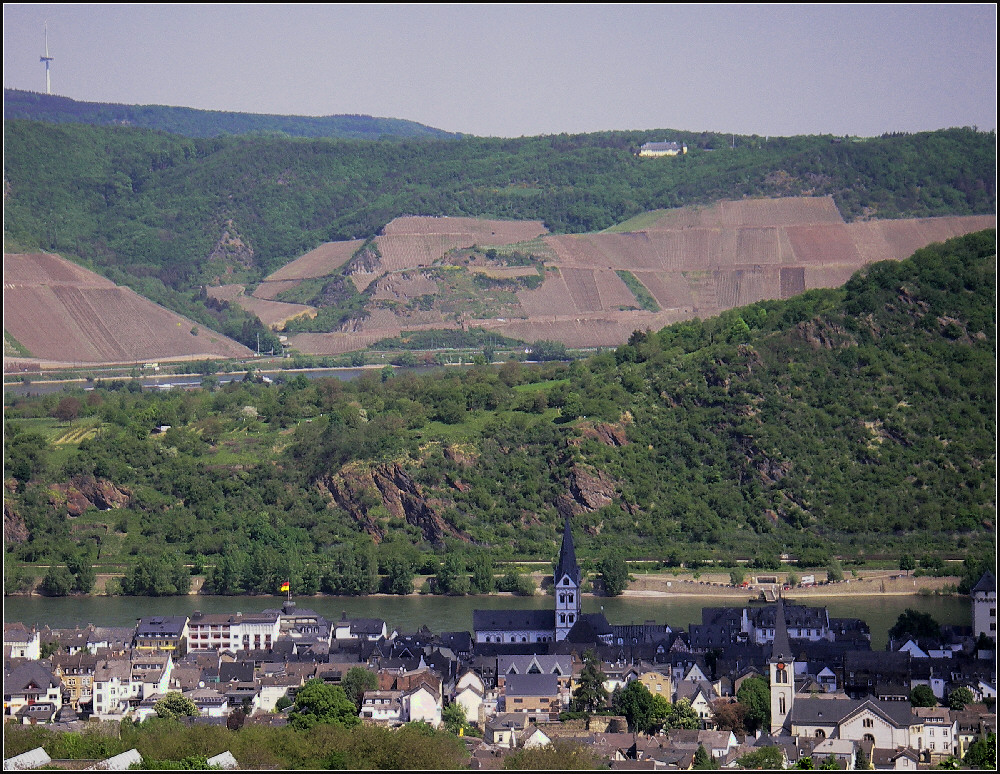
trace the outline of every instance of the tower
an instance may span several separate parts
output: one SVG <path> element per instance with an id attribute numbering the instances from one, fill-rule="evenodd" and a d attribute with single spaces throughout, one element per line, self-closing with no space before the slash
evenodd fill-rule
<path id="1" fill-rule="evenodd" d="M 794 671 L 794 658 L 788 635 L 784 611 L 783 599 L 779 595 L 775 619 L 775 632 L 769 663 L 770 680 L 771 734 L 779 733 L 784 727 L 793 707 L 795 692 Z"/>
<path id="2" fill-rule="evenodd" d="M 559 559 L 554 577 L 555 601 L 555 641 L 565 640 L 573 625 L 579 620 L 582 606 L 580 594 L 581 571 L 576 559 L 569 518 L 566 517 L 563 538 Z"/>
<path id="3" fill-rule="evenodd" d="M 50 63 L 54 58 L 49 55 L 47 36 L 47 21 L 45 27 L 45 54 L 40 57 L 40 62 L 45 63 L 46 94 L 51 94 L 50 69 Z"/>

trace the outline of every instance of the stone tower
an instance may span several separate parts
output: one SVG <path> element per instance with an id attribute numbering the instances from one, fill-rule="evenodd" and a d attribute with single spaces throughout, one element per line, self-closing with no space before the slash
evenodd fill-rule
<path id="1" fill-rule="evenodd" d="M 580 591 L 581 571 L 576 559 L 569 518 L 566 517 L 563 539 L 558 563 L 554 577 L 555 603 L 555 640 L 560 641 L 564 640 L 575 623 L 579 620 L 581 611 L 581 598 Z"/>

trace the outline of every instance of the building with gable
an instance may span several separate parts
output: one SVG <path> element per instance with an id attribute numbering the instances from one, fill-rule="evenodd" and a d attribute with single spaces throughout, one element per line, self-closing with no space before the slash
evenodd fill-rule
<path id="1" fill-rule="evenodd" d="M 476 644 L 487 643 L 499 643 L 524 644 L 558 642 L 566 640 L 574 626 L 582 620 L 581 571 L 576 559 L 574 544 L 569 520 L 567 516 L 557 567 L 554 574 L 555 610 L 473 610 L 473 624 Z"/>
<path id="2" fill-rule="evenodd" d="M 977 638 L 980 634 L 984 634 L 996 644 L 997 643 L 996 587 L 995 578 L 992 572 L 986 571 L 971 591 L 973 611 L 973 633 Z"/>

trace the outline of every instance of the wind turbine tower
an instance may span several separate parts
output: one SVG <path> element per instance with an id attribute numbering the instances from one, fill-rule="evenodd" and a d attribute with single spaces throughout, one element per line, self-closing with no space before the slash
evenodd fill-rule
<path id="1" fill-rule="evenodd" d="M 50 69 L 50 62 L 54 60 L 49 54 L 47 36 L 47 21 L 45 27 L 45 54 L 40 57 L 40 61 L 45 64 L 46 94 L 51 94 Z"/>

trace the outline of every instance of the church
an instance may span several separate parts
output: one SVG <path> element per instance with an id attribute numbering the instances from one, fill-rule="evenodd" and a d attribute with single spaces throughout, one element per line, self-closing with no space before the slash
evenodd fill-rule
<path id="1" fill-rule="evenodd" d="M 554 608 L 550 610 L 476 610 L 472 613 L 475 643 L 520 644 L 561 642 L 569 638 L 574 627 L 585 628 L 603 633 L 611 630 L 602 614 L 582 614 L 581 578 L 582 574 L 575 555 L 575 549 L 569 519 L 566 518 L 559 558 L 553 579 L 554 599 Z"/>

